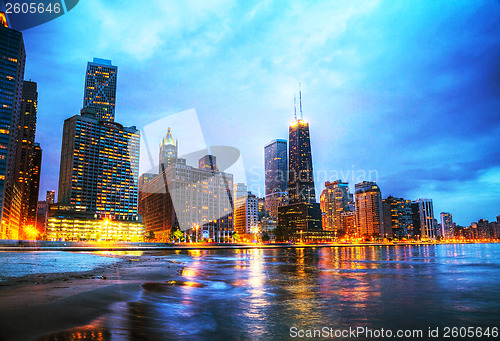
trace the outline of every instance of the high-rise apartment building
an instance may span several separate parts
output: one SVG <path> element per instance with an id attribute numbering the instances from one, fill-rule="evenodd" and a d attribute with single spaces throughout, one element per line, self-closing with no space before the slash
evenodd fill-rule
<path id="1" fill-rule="evenodd" d="M 385 237 L 383 218 L 382 197 L 380 189 L 375 182 L 365 181 L 361 183 L 355 184 L 356 217 L 356 229 L 360 237 L 369 238 L 374 238 Z"/>
<path id="2" fill-rule="evenodd" d="M 452 214 L 447 212 L 441 212 L 440 214 L 441 228 L 441 236 L 446 239 L 451 238 L 453 238 L 454 234 L 453 223 Z"/>
<path id="3" fill-rule="evenodd" d="M 343 230 L 342 225 L 342 213 L 350 210 L 349 202 L 350 200 L 348 183 L 338 180 L 333 182 L 325 182 L 325 189 L 321 192 L 320 202 L 321 210 L 323 214 L 323 229 L 329 231 L 333 231 L 337 233 L 341 230 Z"/>
<path id="4" fill-rule="evenodd" d="M 432 239 L 436 238 L 436 233 L 434 223 L 433 204 L 432 199 L 422 199 L 422 198 L 412 202 L 412 206 L 413 222 L 416 235 L 419 235 L 422 240 L 427 239 Z"/>
<path id="5" fill-rule="evenodd" d="M 1 221 L 0 230 L 0 239 L 17 239 L 19 235 L 20 215 L 22 204 L 21 191 L 16 182 L 15 169 L 17 149 L 17 143 L 19 134 L 20 114 L 24 73 L 26 55 L 22 33 L 9 28 L 4 16 L 2 16 L 0 27 L 0 138 L 0 217 Z"/>
<path id="6" fill-rule="evenodd" d="M 96 118 L 111 122 L 114 121 L 115 115 L 116 90 L 117 78 L 117 66 L 113 66 L 111 60 L 97 58 L 93 58 L 93 62 L 88 62 L 86 72 L 83 108 L 91 109 L 98 113 Z"/>
<path id="7" fill-rule="evenodd" d="M 99 215 L 124 220 L 137 220 L 138 181 L 140 132 L 134 127 L 124 127 L 118 123 L 100 120 L 94 111 L 87 109 L 82 109 L 81 114 L 66 119 L 64 123 L 58 197 L 58 203 L 72 205 L 78 210 L 94 211 Z"/>
<path id="8" fill-rule="evenodd" d="M 411 201 L 406 199 L 389 196 L 389 197 L 383 200 L 383 214 L 385 229 L 391 235 L 395 238 L 407 238 L 413 235 L 413 219 L 412 214 Z"/>
<path id="9" fill-rule="evenodd" d="M 234 225 L 234 229 L 237 233 L 242 234 L 252 234 L 257 232 L 258 224 L 258 213 L 259 209 L 258 204 L 258 198 L 254 195 L 248 192 L 248 195 L 243 197 L 238 198 L 235 202 Z"/>

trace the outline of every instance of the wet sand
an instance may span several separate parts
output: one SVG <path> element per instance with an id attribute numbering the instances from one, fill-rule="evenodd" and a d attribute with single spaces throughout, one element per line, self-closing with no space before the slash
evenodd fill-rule
<path id="1" fill-rule="evenodd" d="M 109 312 L 112 303 L 132 301 L 137 298 L 141 291 L 142 284 L 154 281 L 158 282 L 167 281 L 182 269 L 182 265 L 164 257 L 142 256 L 140 257 L 125 257 L 120 261 L 110 266 L 97 268 L 92 271 L 29 275 L 0 282 L 0 340 L 26 340 L 39 339 L 46 335 L 85 325 Z"/>

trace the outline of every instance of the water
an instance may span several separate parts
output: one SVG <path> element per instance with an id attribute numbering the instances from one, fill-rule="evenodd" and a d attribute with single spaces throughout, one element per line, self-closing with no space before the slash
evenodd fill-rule
<path id="1" fill-rule="evenodd" d="M 53 252 L 45 251 L 43 252 L 0 252 L 0 281 L 15 277 L 19 277 L 30 274 L 49 273 L 61 273 L 71 271 L 79 272 L 91 270 L 100 266 L 111 265 L 120 259 L 114 258 L 104 257 L 94 254 L 83 253 L 61 252 L 55 251 Z"/>
<path id="2" fill-rule="evenodd" d="M 363 327 L 396 331 L 400 329 L 417 329 L 427 333 L 429 328 L 440 328 L 441 337 L 445 327 L 500 327 L 500 244 L 471 244 L 467 245 L 440 245 L 320 248 L 191 251 L 173 253 L 169 256 L 187 264 L 180 275 L 168 283 L 146 283 L 138 301 L 114 305 L 112 313 L 94 322 L 89 328 L 104 335 L 103 339 L 134 339 L 151 340 L 186 339 L 191 340 L 236 339 L 240 340 L 289 339 L 291 327 L 305 330 L 325 327 L 336 329 Z"/>

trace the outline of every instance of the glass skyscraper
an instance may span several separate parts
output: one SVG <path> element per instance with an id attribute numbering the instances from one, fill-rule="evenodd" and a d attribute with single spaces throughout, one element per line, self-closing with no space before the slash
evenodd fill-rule
<path id="1" fill-rule="evenodd" d="M 287 191 L 288 185 L 288 168 L 287 145 L 287 140 L 277 139 L 267 144 L 264 149 L 265 159 L 265 208 L 273 218 L 277 218 L 278 212 L 278 207 L 288 204 L 288 195 Z"/>
<path id="2" fill-rule="evenodd" d="M 19 234 L 19 216 L 21 201 L 20 191 L 15 184 L 14 170 L 17 147 L 18 131 L 23 83 L 25 63 L 26 56 L 22 33 L 9 28 L 3 15 L 0 19 L 0 126 L 0 216 L 1 220 L 0 239 L 7 238 L 17 239 Z"/>
<path id="3" fill-rule="evenodd" d="M 115 115 L 116 88 L 117 80 L 117 66 L 113 66 L 110 60 L 95 58 L 94 57 L 93 62 L 88 62 L 85 80 L 85 86 L 83 106 L 84 108 L 88 108 L 96 111 L 98 118 L 111 122 L 114 121 Z"/>
<path id="4" fill-rule="evenodd" d="M 289 205 L 278 207 L 278 227 L 284 228 L 296 236 L 300 233 L 301 238 L 311 239 L 315 233 L 322 232 L 322 213 L 319 205 L 316 201 L 314 181 L 312 157 L 308 122 L 300 118 L 295 120 L 289 127 L 289 156 L 288 160 L 289 164 L 288 171 L 288 195 Z M 302 117 L 302 104 L 300 106 L 301 117 Z"/>
<path id="5" fill-rule="evenodd" d="M 288 176 L 289 185 L 288 192 L 290 204 L 299 203 L 316 203 L 313 168 L 309 129 L 309 123 L 302 119 L 298 119 L 291 124 L 289 128 L 289 172 Z"/>
<path id="6" fill-rule="evenodd" d="M 287 141 L 282 139 L 276 139 L 267 144 L 264 149 L 265 159 L 265 192 L 266 196 L 275 192 L 286 192 L 288 185 L 288 169 L 287 146 Z"/>

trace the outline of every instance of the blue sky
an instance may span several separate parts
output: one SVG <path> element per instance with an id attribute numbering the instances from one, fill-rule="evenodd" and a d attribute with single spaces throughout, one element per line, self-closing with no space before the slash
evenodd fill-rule
<path id="1" fill-rule="evenodd" d="M 424 197 L 433 199 L 436 216 L 442 211 L 451 212 L 458 224 L 466 225 L 481 218 L 492 220 L 500 213 L 500 4 L 496 1 L 327 1 L 321 2 L 279 1 L 245 2 L 207 1 L 153 1 L 141 2 L 84 0 L 67 14 L 49 23 L 24 31 L 27 54 L 26 77 L 39 83 L 37 139 L 44 150 L 42 170 L 41 197 L 46 190 L 57 189 L 63 121 L 81 110 L 86 63 L 94 57 L 110 59 L 118 66 L 116 122 L 142 127 L 171 114 L 195 108 L 207 144 L 232 146 L 240 149 L 250 189 L 263 193 L 263 146 L 274 138 L 287 138 L 288 124 L 293 120 L 293 93 L 302 81 L 304 117 L 309 121 L 318 196 L 325 181 L 341 176 L 353 185 L 365 175 L 378 182 L 385 197 L 391 195 L 413 199 Z"/>

